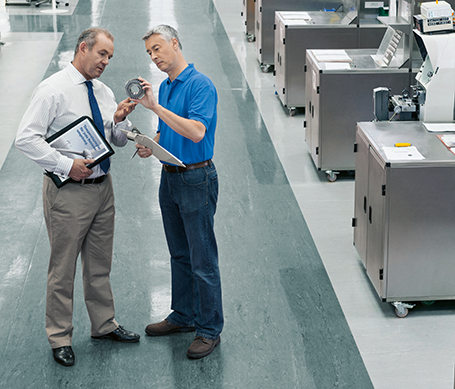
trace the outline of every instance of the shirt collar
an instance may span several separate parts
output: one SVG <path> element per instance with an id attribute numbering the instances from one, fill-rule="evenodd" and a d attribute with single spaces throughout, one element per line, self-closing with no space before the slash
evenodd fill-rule
<path id="1" fill-rule="evenodd" d="M 185 82 L 189 77 L 194 70 L 195 70 L 194 65 L 195 64 L 191 63 L 176 77 L 175 81 Z M 167 83 L 170 84 L 172 83 L 170 79 L 168 77 Z"/>
<path id="2" fill-rule="evenodd" d="M 70 63 L 66 68 L 69 75 L 71 79 L 75 85 L 81 84 L 88 80 L 76 69 L 72 63 Z"/>

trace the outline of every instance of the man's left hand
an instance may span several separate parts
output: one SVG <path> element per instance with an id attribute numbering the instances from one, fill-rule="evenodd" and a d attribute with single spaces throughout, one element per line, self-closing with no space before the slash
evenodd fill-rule
<path id="1" fill-rule="evenodd" d="M 126 119 L 126 116 L 130 114 L 135 108 L 137 104 L 136 102 L 132 101 L 132 99 L 131 98 L 127 98 L 119 103 L 117 109 L 117 110 L 114 114 L 114 119 L 115 123 L 118 123 Z"/>

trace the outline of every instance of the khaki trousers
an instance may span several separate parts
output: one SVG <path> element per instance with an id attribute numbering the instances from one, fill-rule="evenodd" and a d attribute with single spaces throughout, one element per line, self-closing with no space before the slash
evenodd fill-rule
<path id="1" fill-rule="evenodd" d="M 73 328 L 72 324 L 74 283 L 77 259 L 80 252 L 81 256 L 84 296 L 91 323 L 91 336 L 98 336 L 108 333 L 116 329 L 118 325 L 114 318 L 114 300 L 109 279 L 112 260 L 115 210 L 111 175 L 107 176 L 103 183 L 82 185 L 69 183 L 58 189 L 49 177 L 44 176 L 43 189 L 43 208 L 51 249 L 48 274 L 46 313 L 46 331 L 51 348 L 56 348 L 71 345 Z"/>

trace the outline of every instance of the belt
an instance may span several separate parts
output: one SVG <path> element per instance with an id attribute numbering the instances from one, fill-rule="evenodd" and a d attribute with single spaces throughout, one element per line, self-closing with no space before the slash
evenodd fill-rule
<path id="1" fill-rule="evenodd" d="M 192 170 L 207 166 L 211 163 L 211 160 L 207 160 L 205 161 L 193 164 L 186 165 L 186 167 L 182 167 L 169 165 L 163 164 L 163 168 L 166 172 L 171 173 L 181 173 L 190 170 Z"/>
<path id="2" fill-rule="evenodd" d="M 79 181 L 74 181 L 76 180 L 70 179 L 66 182 L 68 183 L 79 184 L 83 185 L 90 184 L 95 184 L 102 183 L 105 179 L 107 176 L 108 175 L 104 175 L 91 179 L 87 179 Z"/>

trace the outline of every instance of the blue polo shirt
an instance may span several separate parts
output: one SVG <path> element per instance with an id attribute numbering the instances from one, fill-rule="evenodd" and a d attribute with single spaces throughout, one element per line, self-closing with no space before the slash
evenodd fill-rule
<path id="1" fill-rule="evenodd" d="M 159 119 L 158 130 L 160 134 L 159 144 L 178 158 L 186 165 L 201 162 L 212 158 L 214 151 L 215 132 L 217 120 L 217 104 L 218 100 L 216 88 L 209 78 L 195 69 L 193 64 L 189 64 L 172 83 L 169 78 L 161 83 L 159 90 L 159 104 L 179 116 L 201 122 L 206 128 L 206 133 L 203 139 L 199 143 L 195 143 L 191 140 L 182 136 L 170 128 L 166 123 Z"/>

